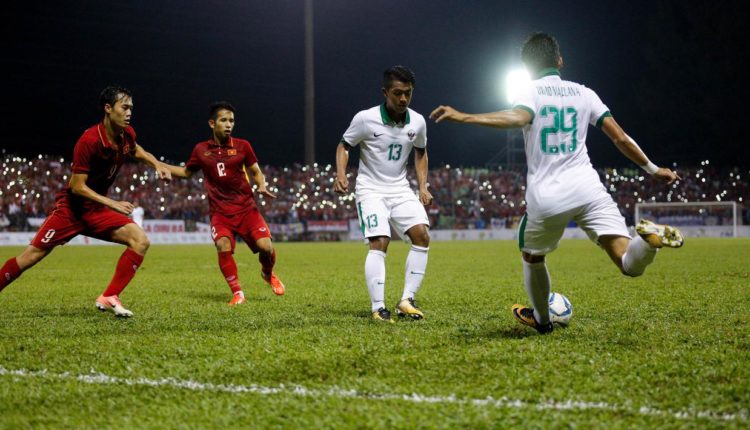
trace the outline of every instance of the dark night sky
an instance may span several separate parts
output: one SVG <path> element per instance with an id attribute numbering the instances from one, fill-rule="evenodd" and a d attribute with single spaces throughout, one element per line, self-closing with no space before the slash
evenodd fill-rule
<path id="1" fill-rule="evenodd" d="M 708 2 L 577 1 L 571 2 L 317 0 L 315 6 L 316 157 L 319 162 L 333 163 L 336 145 L 355 112 L 381 103 L 381 74 L 386 67 L 399 63 L 414 69 L 418 79 L 412 107 L 426 116 L 441 102 L 472 113 L 508 108 L 501 84 L 506 69 L 519 65 L 519 46 L 530 31 L 544 30 L 557 36 L 566 65 L 562 76 L 593 88 L 610 108 L 615 118 L 657 163 L 694 164 L 702 160 L 742 166 L 749 164 L 742 131 L 743 60 L 750 57 L 739 2 L 722 2 L 720 7 Z M 136 106 L 133 121 L 141 145 L 154 154 L 183 162 L 196 142 L 208 137 L 207 107 L 213 100 L 228 99 L 238 108 L 236 136 L 251 140 L 262 164 L 287 164 L 304 160 L 304 29 L 302 0 L 278 1 L 129 1 L 21 2 L 13 0 L 3 11 L 2 39 L 0 43 L 3 93 L 0 109 L 0 150 L 28 155 L 47 153 L 69 157 L 80 132 L 102 118 L 97 103 L 100 89 L 113 82 L 132 89 Z M 502 149 L 506 135 L 502 131 L 428 122 L 429 151 L 431 164 L 482 165 Z M 591 130 L 588 145 L 594 165 L 628 165 L 599 131 Z"/>

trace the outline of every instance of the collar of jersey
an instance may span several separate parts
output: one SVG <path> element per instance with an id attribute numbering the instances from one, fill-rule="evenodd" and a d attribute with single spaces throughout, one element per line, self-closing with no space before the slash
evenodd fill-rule
<path id="1" fill-rule="evenodd" d="M 535 79 L 540 79 L 547 76 L 553 76 L 551 75 L 561 76 L 560 73 L 559 69 L 555 68 L 546 68 L 539 71 L 536 76 Z"/>
<path id="2" fill-rule="evenodd" d="M 392 119 L 390 117 L 385 106 L 384 102 L 380 107 L 381 118 L 384 125 L 388 125 L 395 126 L 401 124 L 396 122 Z M 409 112 L 407 109 L 405 119 L 403 125 L 410 124 L 410 117 Z"/>
<path id="3" fill-rule="evenodd" d="M 207 142 L 209 142 L 209 146 L 213 146 L 222 147 L 224 146 L 218 143 L 212 138 Z M 234 139 L 230 136 L 229 142 L 228 145 L 224 145 L 227 147 L 234 147 L 233 140 Z"/>

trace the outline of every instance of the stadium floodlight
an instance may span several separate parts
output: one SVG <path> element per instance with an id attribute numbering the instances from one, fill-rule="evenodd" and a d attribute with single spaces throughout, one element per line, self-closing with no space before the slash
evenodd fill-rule
<path id="1" fill-rule="evenodd" d="M 512 103 L 515 99 L 518 93 L 518 89 L 524 84 L 531 81 L 531 77 L 525 68 L 521 67 L 510 71 L 506 74 L 505 81 L 505 93 L 508 103 Z"/>

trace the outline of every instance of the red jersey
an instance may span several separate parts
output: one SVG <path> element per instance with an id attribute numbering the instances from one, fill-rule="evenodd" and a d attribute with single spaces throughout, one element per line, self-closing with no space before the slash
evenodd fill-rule
<path id="1" fill-rule="evenodd" d="M 133 128 L 129 126 L 123 130 L 121 141 L 116 149 L 108 140 L 104 124 L 100 123 L 86 130 L 79 139 L 74 148 L 73 154 L 72 169 L 72 174 L 88 174 L 86 185 L 98 194 L 106 196 L 110 187 L 113 183 L 119 169 L 127 157 L 135 154 L 136 144 L 136 134 Z M 91 200 L 73 194 L 68 183 L 56 196 L 58 202 L 67 203 L 72 206 L 89 208 L 102 205 Z"/>
<path id="2" fill-rule="evenodd" d="M 185 165 L 186 169 L 193 171 L 202 170 L 209 198 L 209 208 L 211 214 L 218 213 L 225 215 L 232 215 L 257 207 L 254 198 L 246 168 L 258 162 L 249 141 L 230 137 L 228 143 L 224 145 L 217 144 L 213 139 L 198 143 L 193 150 L 190 158 Z"/>

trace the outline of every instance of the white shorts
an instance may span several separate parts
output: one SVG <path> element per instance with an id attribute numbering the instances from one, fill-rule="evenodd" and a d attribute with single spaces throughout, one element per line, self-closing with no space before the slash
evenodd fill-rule
<path id="1" fill-rule="evenodd" d="M 546 218 L 534 219 L 525 214 L 521 221 L 518 233 L 519 247 L 521 251 L 533 255 L 544 255 L 554 251 L 557 247 L 565 229 L 571 221 L 575 221 L 578 226 L 586 233 L 591 240 L 598 244 L 599 237 L 606 235 L 630 237 L 625 221 L 618 208 L 610 196 Z"/>
<path id="2" fill-rule="evenodd" d="M 424 224 L 429 226 L 429 221 L 426 211 L 414 193 L 409 192 L 392 196 L 369 194 L 356 198 L 357 210 L 361 230 L 365 238 L 380 236 L 391 237 L 391 226 L 406 241 L 406 232 L 415 225 Z"/>

